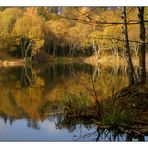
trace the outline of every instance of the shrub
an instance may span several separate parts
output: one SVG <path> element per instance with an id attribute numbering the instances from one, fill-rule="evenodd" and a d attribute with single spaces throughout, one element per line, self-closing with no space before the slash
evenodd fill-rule
<path id="1" fill-rule="evenodd" d="M 103 120 L 105 121 L 103 122 L 113 127 L 116 127 L 125 126 L 129 124 L 130 124 L 132 113 L 129 111 L 123 111 L 125 110 L 120 111 L 119 109 L 114 109 L 113 112 L 110 113 L 106 115 L 106 116 Z"/>
<path id="2" fill-rule="evenodd" d="M 63 111 L 64 109 L 64 114 L 67 116 L 81 117 L 88 116 L 89 114 L 89 108 L 90 108 L 92 104 L 90 99 L 85 95 L 84 94 L 76 95 L 68 93 L 66 93 L 62 99 L 61 103 L 62 105 Z"/>

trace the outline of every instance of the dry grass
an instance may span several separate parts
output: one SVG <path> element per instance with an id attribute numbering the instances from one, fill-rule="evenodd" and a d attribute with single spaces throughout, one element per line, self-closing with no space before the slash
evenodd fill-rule
<path id="1" fill-rule="evenodd" d="M 5 61 L 1 60 L 0 61 L 0 67 L 9 67 L 20 66 L 25 65 L 26 62 L 24 60 L 20 59 L 13 59 L 9 60 L 3 60 Z"/>
<path id="2" fill-rule="evenodd" d="M 98 64 L 98 63 L 102 65 L 111 66 L 117 64 L 121 65 L 125 65 L 126 66 L 127 64 L 125 58 L 121 57 L 116 57 L 112 55 L 104 55 L 106 56 L 101 56 L 98 61 L 98 62 L 97 64 L 97 60 L 96 56 L 92 56 L 84 59 L 84 62 L 92 65 L 97 66 Z M 132 60 L 134 65 L 137 66 L 138 66 L 138 57 L 133 57 Z M 148 58 L 148 54 L 146 54 L 146 58 Z M 146 65 L 148 65 L 148 61 L 146 61 Z"/>

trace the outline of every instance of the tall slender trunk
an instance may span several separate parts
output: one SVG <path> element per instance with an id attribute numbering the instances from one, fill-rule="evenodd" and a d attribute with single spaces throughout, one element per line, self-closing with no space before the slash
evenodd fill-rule
<path id="1" fill-rule="evenodd" d="M 128 72 L 129 82 L 129 86 L 133 85 L 134 83 L 134 69 L 131 57 L 129 42 L 128 36 L 127 21 L 126 11 L 126 7 L 122 7 L 122 13 L 123 25 L 122 29 L 123 29 L 124 45 L 125 49 L 124 52 L 125 58 L 127 62 L 128 66 Z"/>
<path id="2" fill-rule="evenodd" d="M 140 32 L 139 36 L 140 40 L 139 49 L 139 83 L 144 84 L 146 83 L 146 67 L 145 60 L 146 62 L 145 49 L 145 32 L 144 17 L 144 7 L 138 7 L 138 19 L 140 23 L 139 26 Z"/>
<path id="3" fill-rule="evenodd" d="M 98 63 L 100 51 L 99 47 L 96 43 L 95 45 L 95 41 L 93 41 L 92 44 L 93 48 L 95 51 L 96 58 L 97 62 Z"/>
<path id="4" fill-rule="evenodd" d="M 53 44 L 53 55 L 55 58 L 56 54 L 56 49 L 57 51 L 56 47 L 57 49 L 56 45 L 56 41 L 54 41 Z"/>

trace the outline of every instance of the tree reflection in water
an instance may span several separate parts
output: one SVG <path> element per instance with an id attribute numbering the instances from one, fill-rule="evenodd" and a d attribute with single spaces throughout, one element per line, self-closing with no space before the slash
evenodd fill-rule
<path id="1" fill-rule="evenodd" d="M 60 129 L 60 130 L 67 129 L 69 133 L 73 134 L 73 138 L 70 140 L 75 141 L 145 141 L 145 136 L 147 136 L 148 135 L 143 135 L 139 136 L 137 135 L 124 133 L 116 130 L 114 129 L 110 129 L 100 128 L 95 125 L 91 124 L 90 121 L 86 120 L 86 121 L 84 120 L 66 119 L 62 116 L 64 115 L 58 115 L 54 114 L 56 115 L 51 115 L 47 117 L 49 124 L 48 126 L 50 126 L 50 122 L 54 121 L 57 130 Z M 40 130 L 42 126 L 41 122 L 37 119 L 35 120 L 27 119 L 27 127 L 32 128 L 36 130 Z M 11 123 L 10 124 L 11 126 L 14 120 L 15 119 L 9 118 L 3 115 L 3 119 L 7 120 L 5 121 L 5 125 L 7 121 Z"/>
<path id="2" fill-rule="evenodd" d="M 74 141 L 145 141 L 145 136 L 143 135 L 135 135 L 131 133 L 131 134 L 121 132 L 121 131 L 114 129 L 110 129 L 100 128 L 95 125 L 92 124 L 88 121 L 72 119 L 66 119 L 62 116 L 61 116 L 56 119 L 58 119 L 56 125 L 57 128 L 60 129 L 64 129 L 62 128 L 68 129 L 69 132 L 74 133 L 73 138 Z M 93 130 L 93 131 L 91 130 L 92 128 Z M 90 130 L 91 132 L 88 131 Z M 87 132 L 86 130 L 87 128 Z"/>
<path id="3" fill-rule="evenodd" d="M 31 86 L 32 85 L 36 82 L 33 81 L 35 81 L 32 73 L 32 65 L 28 65 L 30 66 L 22 66 L 21 81 L 20 79 L 22 88 Z"/>
<path id="4" fill-rule="evenodd" d="M 21 67 L 4 69 L 0 69 L 0 86 L 1 90 L 0 95 L 0 115 L 3 119 L 5 123 L 8 121 L 13 125 L 14 120 L 25 118 L 27 121 L 27 127 L 39 130 L 42 126 L 41 122 L 50 119 L 51 121 L 51 114 L 49 118 L 49 114 L 53 113 L 52 118 L 57 128 L 61 130 L 65 128 L 71 133 L 78 130 L 77 135 L 74 135 L 73 140 L 80 141 L 84 140 L 103 141 L 131 141 L 136 138 L 140 141 L 144 140 L 144 136 L 138 137 L 131 135 L 117 132 L 113 130 L 103 129 L 98 128 L 91 124 L 91 120 L 81 120 L 65 118 L 60 114 L 56 115 L 56 113 L 60 113 L 61 110 L 59 101 L 64 91 L 69 91 L 74 94 L 79 94 L 83 91 L 86 95 L 90 95 L 88 91 L 84 89 L 87 85 L 90 86 L 89 80 L 90 76 L 95 83 L 96 91 L 100 98 L 105 98 L 111 95 L 115 91 L 119 90 L 126 86 L 127 82 L 126 67 L 119 67 L 119 65 L 112 67 L 107 68 L 99 65 L 97 65 L 101 67 L 93 67 L 87 64 L 62 64 L 56 65 L 52 64 L 52 65 L 37 67 L 33 65 L 29 65 Z M 94 129 L 94 132 L 88 133 L 83 133 L 83 127 L 89 130 Z M 81 85 L 81 81 L 84 83 L 85 87 Z"/>
<path id="5" fill-rule="evenodd" d="M 31 128 L 39 130 L 40 128 L 40 124 L 38 119 L 31 121 L 33 120 L 27 119 L 27 126 Z"/>

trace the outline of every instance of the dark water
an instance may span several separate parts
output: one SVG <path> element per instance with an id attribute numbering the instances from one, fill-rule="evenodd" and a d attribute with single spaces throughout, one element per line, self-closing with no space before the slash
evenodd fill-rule
<path id="1" fill-rule="evenodd" d="M 91 80 L 95 81 L 95 86 L 100 98 L 102 99 L 112 95 L 112 93 L 121 89 L 127 85 L 128 81 L 127 82 L 126 68 L 114 66 L 110 68 L 100 66 L 96 68 L 86 64 L 62 64 L 64 65 L 56 64 L 51 64 L 47 65 L 30 65 L 21 67 L 5 68 L 0 68 L 0 90 L 1 88 L 0 97 L 0 141 L 148 141 L 148 136 L 137 137 L 134 135 L 128 135 L 124 133 L 118 133 L 112 130 L 107 130 L 100 129 L 95 126 L 88 123 L 84 123 L 83 121 L 73 121 L 65 122 L 63 117 L 61 113 L 60 101 L 66 92 L 77 94 L 84 93 L 91 97 L 89 92 L 85 88 L 90 85 Z"/>

